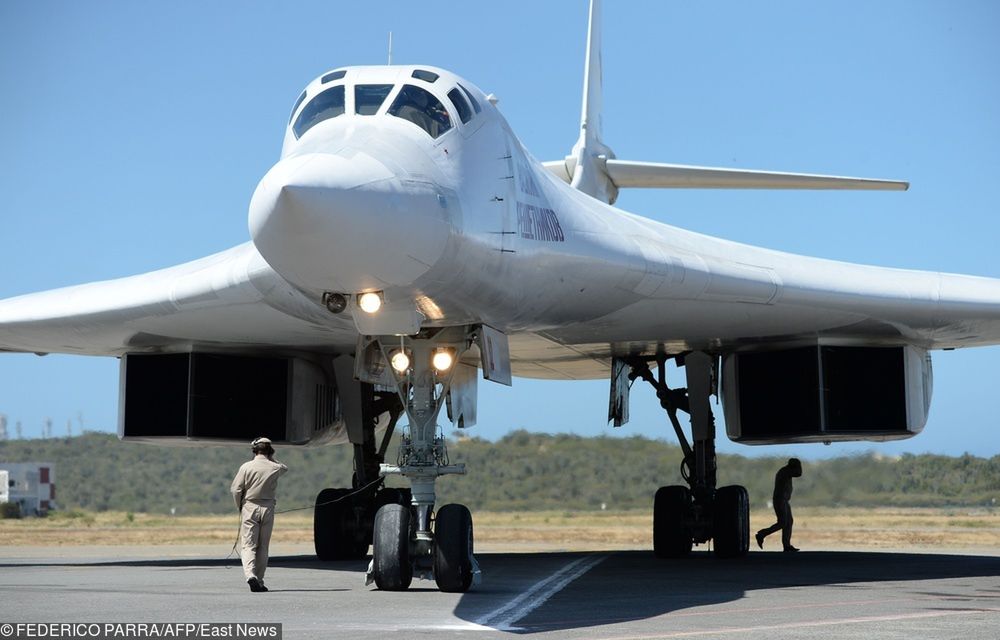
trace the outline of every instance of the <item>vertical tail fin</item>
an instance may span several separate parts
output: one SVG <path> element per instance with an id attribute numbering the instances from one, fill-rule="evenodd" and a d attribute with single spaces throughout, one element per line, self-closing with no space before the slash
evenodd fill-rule
<path id="1" fill-rule="evenodd" d="M 601 119 L 603 87 L 601 29 L 601 0 L 591 0 L 584 74 L 583 98 L 580 127 L 581 131 L 581 140 L 585 137 L 599 141 L 602 134 L 602 123 Z"/>
<path id="2" fill-rule="evenodd" d="M 906 190 L 909 185 L 903 181 L 810 174 L 769 172 L 765 171 L 616 160 L 613 152 L 602 140 L 603 87 L 601 45 L 601 0 L 591 0 L 584 78 L 584 86 L 579 137 L 570 154 L 562 161 L 544 162 L 545 168 L 578 190 L 602 201 L 613 204 L 617 198 L 619 188 L 638 187 L 729 189 L 840 189 L 863 190 Z"/>
<path id="3" fill-rule="evenodd" d="M 601 44 L 601 0 L 591 0 L 584 77 L 584 85 L 579 138 L 566 162 L 567 173 L 571 176 L 571 185 L 575 188 L 605 202 L 613 203 L 617 196 L 617 189 L 607 175 L 605 162 L 615 154 L 602 142 L 602 128 L 603 88 Z"/>

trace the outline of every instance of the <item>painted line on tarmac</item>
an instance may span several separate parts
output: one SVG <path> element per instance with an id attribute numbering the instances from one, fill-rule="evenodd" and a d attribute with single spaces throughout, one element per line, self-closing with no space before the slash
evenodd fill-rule
<path id="1" fill-rule="evenodd" d="M 503 631 L 519 630 L 514 624 L 542 605 L 553 596 L 607 558 L 607 555 L 589 555 L 572 561 L 550 576 L 536 583 L 529 589 L 513 599 L 503 606 L 479 618 L 474 624 L 480 627 L 488 627 Z"/>

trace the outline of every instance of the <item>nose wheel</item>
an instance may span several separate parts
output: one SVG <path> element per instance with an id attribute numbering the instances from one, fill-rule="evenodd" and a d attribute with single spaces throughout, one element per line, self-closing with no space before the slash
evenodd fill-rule
<path id="1" fill-rule="evenodd" d="M 391 591 L 399 591 L 409 589 L 413 575 L 413 568 L 410 556 L 412 525 L 411 510 L 409 506 L 394 504 L 386 504 L 376 514 L 374 527 L 372 571 L 375 584 L 380 590 Z"/>
<path id="2" fill-rule="evenodd" d="M 473 583 L 478 569 L 473 553 L 473 525 L 470 511 L 466 506 L 459 504 L 447 504 L 438 511 L 435 523 L 434 575 L 436 583 L 441 591 L 463 593 L 469 590 Z"/>
<path id="3" fill-rule="evenodd" d="M 378 357 L 390 366 L 381 369 L 380 386 L 395 388 L 409 421 L 408 429 L 402 434 L 396 464 L 381 464 L 379 470 L 382 475 L 402 475 L 410 481 L 410 505 L 388 504 L 379 509 L 375 519 L 373 541 L 373 557 L 369 577 L 381 590 L 406 590 L 414 577 L 433 578 L 441 591 L 462 593 L 469 590 L 476 581 L 479 571 L 473 553 L 473 530 L 471 512 L 462 504 L 449 504 L 435 510 L 435 482 L 440 475 L 465 473 L 464 464 L 450 464 L 444 438 L 437 428 L 436 419 L 451 390 L 457 359 L 473 344 L 474 334 L 465 328 L 420 331 L 416 336 L 383 336 L 370 339 Z"/>
<path id="4" fill-rule="evenodd" d="M 377 588 L 387 591 L 401 591 L 409 588 L 416 568 L 418 572 L 430 563 L 437 587 L 444 592 L 463 593 L 469 590 L 474 583 L 479 571 L 473 552 L 473 527 L 471 513 L 465 505 L 449 504 L 442 507 L 435 518 L 433 546 L 430 553 L 422 553 L 421 549 L 426 548 L 417 537 L 414 518 L 410 507 L 396 504 L 387 504 L 376 513 L 373 547 L 372 576 Z"/>

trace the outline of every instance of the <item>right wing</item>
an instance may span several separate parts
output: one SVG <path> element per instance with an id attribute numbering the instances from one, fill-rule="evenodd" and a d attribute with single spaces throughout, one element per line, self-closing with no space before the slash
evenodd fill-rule
<path id="1" fill-rule="evenodd" d="M 334 316 L 287 283 L 263 259 L 250 242 L 226 251 L 174 267 L 130 277 L 35 293 L 0 301 L 0 351 L 117 356 L 131 351 L 181 351 L 214 346 L 227 349 L 291 347 L 327 351 L 351 351 L 358 335 L 350 314 Z"/>

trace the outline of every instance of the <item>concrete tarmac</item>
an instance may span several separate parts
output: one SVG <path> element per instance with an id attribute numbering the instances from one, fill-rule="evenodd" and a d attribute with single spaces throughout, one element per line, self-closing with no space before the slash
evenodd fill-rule
<path id="1" fill-rule="evenodd" d="M 8 548 L 0 552 L 0 622 L 282 622 L 284 638 L 455 638 L 509 635 L 612 640 L 695 637 L 768 639 L 850 638 L 995 639 L 1000 637 L 1000 556 L 939 553 L 835 551 L 788 553 L 755 551 L 741 560 L 719 560 L 702 551 L 682 560 L 658 560 L 648 551 L 568 553 L 477 553 L 484 580 L 474 591 L 464 595 L 439 593 L 431 581 L 415 580 L 409 592 L 380 592 L 363 584 L 367 561 L 320 563 L 297 544 L 293 554 L 277 550 L 266 576 L 269 593 L 249 593 L 237 560 L 220 560 L 217 547 L 80 548 Z"/>

